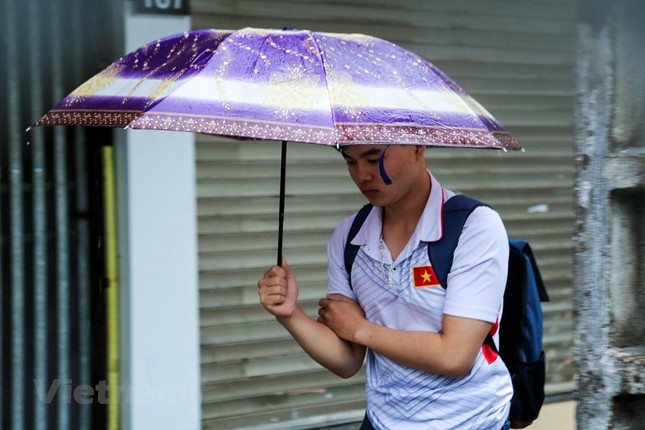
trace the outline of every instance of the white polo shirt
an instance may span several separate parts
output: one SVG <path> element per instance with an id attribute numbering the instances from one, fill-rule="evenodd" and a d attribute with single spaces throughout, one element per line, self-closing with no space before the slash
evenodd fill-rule
<path id="1" fill-rule="evenodd" d="M 448 289 L 439 286 L 415 288 L 414 267 L 430 266 L 426 243 L 442 238 L 442 204 L 455 194 L 441 186 L 431 174 L 432 190 L 421 218 L 408 243 L 393 263 L 387 247 L 379 251 L 381 224 L 381 208 L 373 208 L 352 243 L 361 246 L 352 267 L 352 286 L 350 286 L 344 264 L 344 245 L 355 214 L 347 218 L 336 228 L 328 245 L 328 292 L 347 296 L 358 301 L 370 321 L 398 330 L 440 332 L 444 314 L 481 320 L 494 323 L 500 318 L 508 265 L 508 240 L 504 226 L 498 214 L 488 207 L 477 207 L 466 221 L 455 252 L 452 268 L 448 275 Z M 513 390 L 509 374 L 500 357 L 489 364 L 480 350 L 472 369 L 459 379 L 415 370 L 398 364 L 370 350 L 367 359 L 367 412 L 374 427 L 380 430 L 454 429 L 467 430 L 501 429 L 508 415 Z"/>

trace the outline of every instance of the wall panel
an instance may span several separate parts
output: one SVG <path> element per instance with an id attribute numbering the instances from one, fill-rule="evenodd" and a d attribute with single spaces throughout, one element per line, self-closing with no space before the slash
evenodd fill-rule
<path id="1" fill-rule="evenodd" d="M 553 301 L 544 305 L 549 394 L 567 393 L 573 390 L 573 369 L 571 345 L 571 263 L 573 155 L 572 118 L 575 11 L 573 1 L 535 2 L 502 0 L 417 1 L 357 0 L 334 2 L 309 0 L 279 1 L 193 1 L 193 28 L 290 27 L 321 31 L 366 33 L 395 42 L 429 59 L 452 77 L 493 113 L 525 147 L 525 153 L 502 153 L 474 150 L 428 149 L 429 168 L 445 186 L 488 202 L 502 214 L 510 235 L 530 239 Z M 256 282 L 275 260 L 280 143 L 268 142 L 242 142 L 199 135 L 197 153 L 201 305 L 203 420 L 205 429 L 261 428 L 294 429 L 361 419 L 364 407 L 363 374 L 342 381 L 307 358 L 278 324 L 258 304 Z M 287 191 L 284 252 L 300 282 L 302 304 L 313 315 L 326 286 L 326 243 L 337 222 L 362 206 L 363 200 L 349 179 L 342 159 L 334 149 L 293 143 L 288 148 Z"/>

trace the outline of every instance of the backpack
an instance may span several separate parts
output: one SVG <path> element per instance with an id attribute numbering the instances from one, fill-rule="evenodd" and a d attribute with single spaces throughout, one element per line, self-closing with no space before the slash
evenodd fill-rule
<path id="1" fill-rule="evenodd" d="M 526 241 L 509 239 L 509 263 L 502 318 L 499 328 L 499 354 L 511 374 L 514 392 L 511 402 L 510 418 L 512 428 L 524 428 L 537 418 L 544 399 L 545 371 L 546 361 L 543 349 L 543 324 L 541 302 L 550 300 L 531 248 Z M 454 252 L 465 221 L 474 209 L 485 204 L 466 196 L 456 195 L 445 202 L 443 210 L 443 237 L 438 241 L 428 243 L 428 252 L 430 261 L 443 288 L 447 288 L 447 276 L 452 264 Z M 351 267 L 360 247 L 350 243 L 356 235 L 373 207 L 368 203 L 357 213 L 349 232 L 345 248 L 344 260 L 351 286 Z M 483 343 L 498 353 L 490 332 Z"/>

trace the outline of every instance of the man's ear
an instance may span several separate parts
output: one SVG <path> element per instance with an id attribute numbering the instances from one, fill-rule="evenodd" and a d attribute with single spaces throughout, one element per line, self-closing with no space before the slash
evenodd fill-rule
<path id="1" fill-rule="evenodd" d="M 424 145 L 417 145 L 416 148 L 416 153 L 417 157 L 419 157 L 424 158 L 425 156 L 426 148 L 428 148 Z"/>

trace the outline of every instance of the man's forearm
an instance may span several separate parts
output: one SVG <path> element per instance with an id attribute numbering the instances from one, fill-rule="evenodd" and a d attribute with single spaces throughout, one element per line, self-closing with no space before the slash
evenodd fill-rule
<path id="1" fill-rule="evenodd" d="M 320 364 L 339 376 L 347 378 L 353 375 L 361 368 L 365 352 L 364 347 L 339 338 L 329 327 L 314 320 L 298 306 L 290 317 L 276 319 L 286 328 L 307 354 Z"/>
<path id="2" fill-rule="evenodd" d="M 365 320 L 357 329 L 353 337 L 354 341 L 398 363 L 414 369 L 455 377 L 459 377 L 470 370 L 473 364 L 490 324 L 480 321 L 448 317 L 442 333 L 437 333 L 417 331 L 401 331 L 382 326 Z"/>

